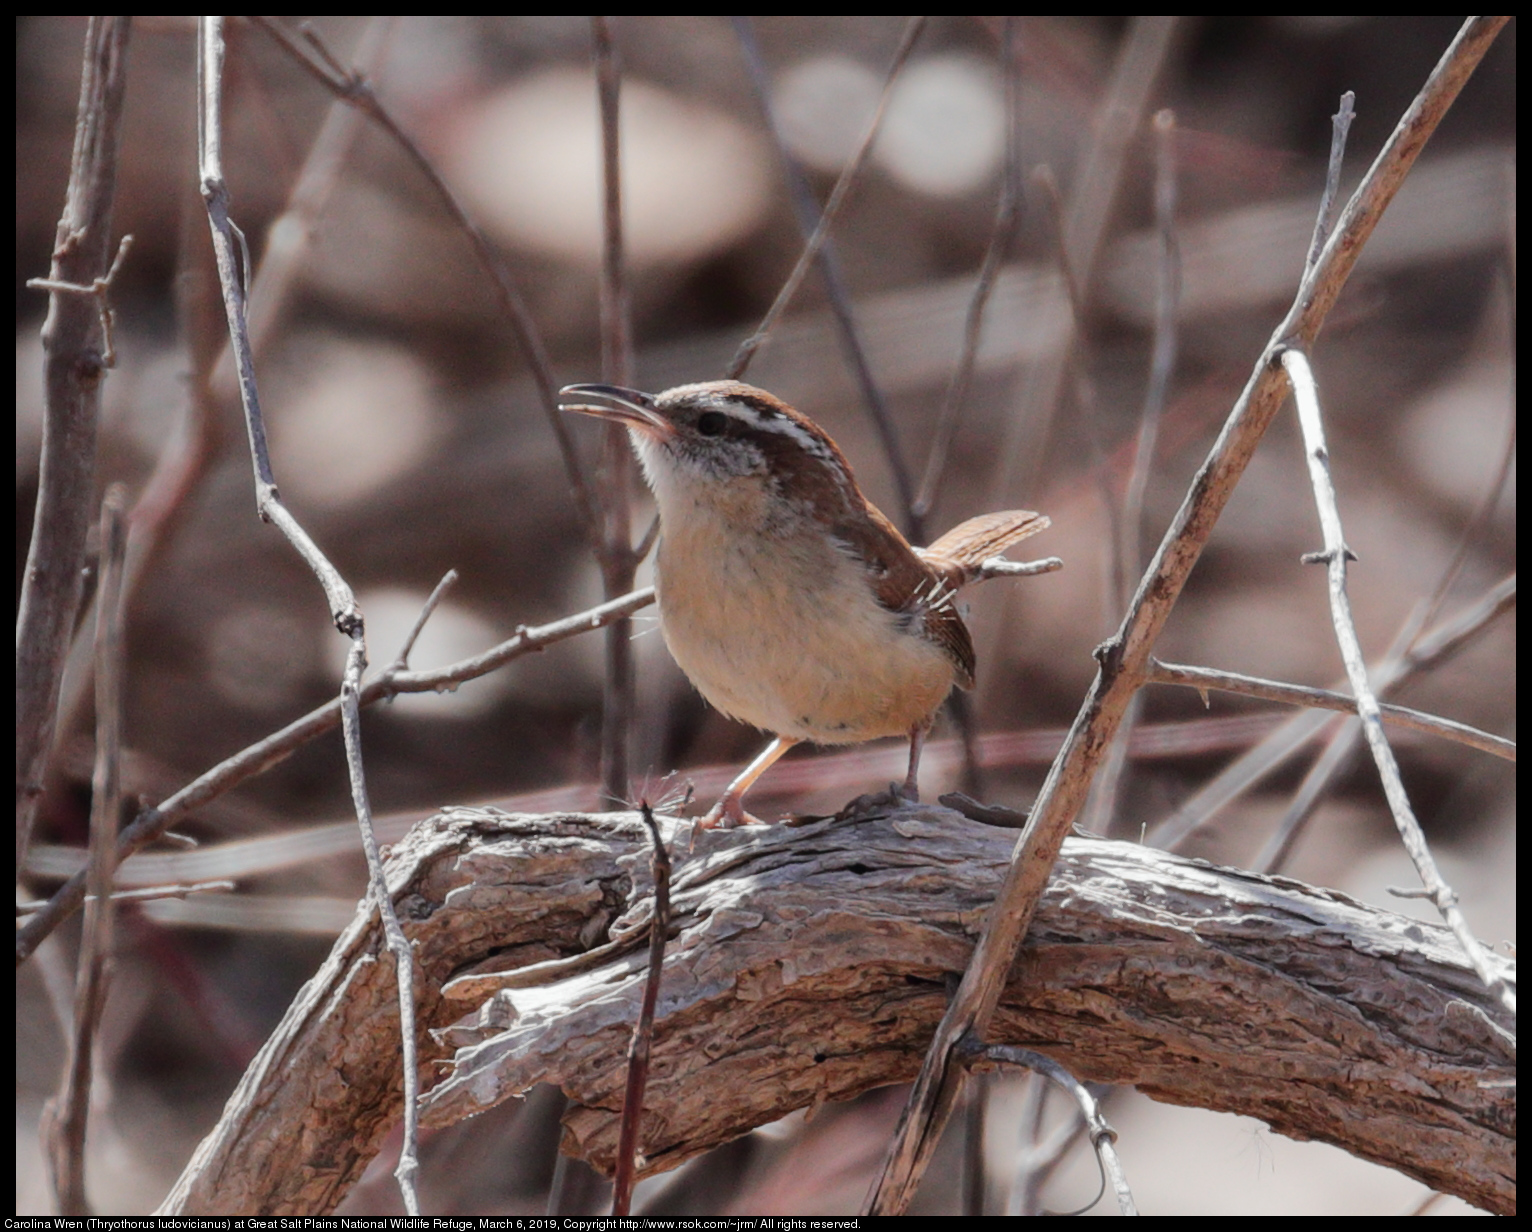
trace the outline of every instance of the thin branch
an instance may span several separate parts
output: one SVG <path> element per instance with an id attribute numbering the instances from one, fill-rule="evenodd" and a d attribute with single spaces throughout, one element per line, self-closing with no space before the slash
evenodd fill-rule
<path id="1" fill-rule="evenodd" d="M 1330 234 L 1334 204 L 1337 197 L 1346 144 L 1350 126 L 1354 116 L 1355 93 L 1348 90 L 1341 97 L 1338 111 L 1332 118 L 1332 141 L 1323 193 L 1304 267 L 1305 273 L 1315 264 Z"/>
<path id="2" fill-rule="evenodd" d="M 456 569 L 449 569 L 435 586 L 420 610 L 399 651 L 387 670 L 399 671 L 407 668 L 409 658 L 418 639 L 430 617 L 448 592 L 460 580 Z"/>
<path id="3" fill-rule="evenodd" d="M 1188 686 L 1203 691 L 1211 689 L 1293 705 L 1326 709 L 1352 715 L 1356 713 L 1356 699 L 1330 690 L 1287 684 L 1241 674 L 1167 663 L 1152 659 L 1146 677 L 1147 682 Z M 1512 762 L 1516 761 L 1516 743 L 1461 723 L 1402 706 L 1379 703 L 1381 718 L 1402 727 L 1457 742 Z"/>
<path id="4" fill-rule="evenodd" d="M 1180 19 L 1172 16 L 1146 16 L 1133 18 L 1097 113 L 1090 142 L 1081 154 L 1080 167 L 1071 187 L 1067 217 L 1061 217 L 1059 252 L 1075 278 L 1076 324 L 1086 319 L 1085 308 L 1126 168 L 1131 140 L 1139 131 L 1153 89 L 1169 57 Z M 1032 491 L 1058 409 L 1063 377 L 1077 361 L 1067 344 L 1027 372 L 1019 406 L 1009 420 L 989 507 L 1005 508 Z"/>
<path id="5" fill-rule="evenodd" d="M 1305 454 L 1324 538 L 1332 618 L 1338 643 L 1355 698 L 1356 711 L 1382 781 L 1384 792 L 1404 844 L 1436 907 L 1459 940 L 1474 970 L 1514 1013 L 1515 995 L 1493 970 L 1487 956 L 1458 907 L 1457 896 L 1441 876 L 1405 792 L 1396 760 L 1382 728 L 1379 704 L 1370 682 L 1350 609 L 1345 579 L 1348 555 L 1338 511 L 1315 381 L 1305 353 L 1294 346 L 1281 350 L 1280 361 L 1291 382 L 1305 445 Z"/>
<path id="6" fill-rule="evenodd" d="M 1159 248 L 1156 269 L 1155 315 L 1150 368 L 1136 447 L 1117 528 L 1115 573 L 1120 581 L 1118 602 L 1124 610 L 1132 600 L 1127 580 L 1142 572 L 1141 545 L 1143 513 L 1164 408 L 1178 350 L 1177 321 L 1181 285 L 1179 249 L 1175 223 L 1177 176 L 1175 157 L 1175 115 L 1168 109 L 1161 109 L 1153 119 L 1156 174 L 1155 185 L 1155 218 Z M 1127 744 L 1142 708 L 1141 694 L 1132 700 L 1094 786 L 1081 827 L 1088 832 L 1108 834 L 1115 813 L 1118 791 L 1127 761 Z"/>
<path id="7" fill-rule="evenodd" d="M 59 1094 L 44 1115 L 47 1155 L 61 1215 L 90 1216 L 85 1187 L 85 1149 L 96 1039 L 105 1009 L 113 938 L 112 880 L 116 861 L 116 836 L 120 807 L 123 648 L 122 629 L 122 581 L 125 552 L 125 489 L 114 483 L 103 500 L 100 599 L 95 639 L 97 741 L 90 823 L 90 861 L 87 875 L 93 901 L 86 909 L 77 973 L 72 1032 Z"/>
<path id="8" fill-rule="evenodd" d="M 217 16 L 200 18 L 198 50 L 199 117 L 199 179 L 208 210 L 242 404 L 245 412 L 260 517 L 277 525 L 314 570 L 325 591 L 334 625 L 351 641 L 339 696 L 349 779 L 369 872 L 370 892 L 381 918 L 387 947 L 394 956 L 399 1001 L 405 1104 L 405 1137 L 396 1174 L 408 1215 L 420 1214 L 415 1182 L 418 1166 L 416 1030 L 414 1015 L 413 955 L 400 926 L 388 890 L 372 822 L 361 749 L 359 697 L 366 663 L 365 624 L 350 587 L 280 500 L 270 462 L 256 386 L 253 353 L 246 314 L 250 260 L 243 237 L 228 215 L 229 197 L 221 166 L 221 114 L 224 53 L 223 19 Z M 242 258 L 239 281 L 234 276 L 231 236 L 239 240 Z"/>
<path id="9" fill-rule="evenodd" d="M 1253 784 L 1280 766 L 1325 728 L 1333 728 L 1338 721 L 1310 710 L 1290 718 L 1219 774 L 1149 833 L 1149 843 L 1167 850 L 1177 850 L 1194 830 L 1207 822 Z M 1369 675 L 1379 696 L 1397 690 L 1418 673 L 1440 665 L 1473 640 L 1497 618 L 1516 605 L 1516 581 L 1508 577 L 1463 612 L 1421 637 L 1414 649 L 1395 659 L 1385 658 L 1370 668 Z M 1414 633 L 1406 628 L 1406 637 L 1395 640 L 1404 645 Z"/>
<path id="10" fill-rule="evenodd" d="M 93 517 L 100 388 L 105 368 L 100 318 L 94 298 L 55 289 L 43 328 L 45 405 L 36 505 L 18 607 L 16 630 L 17 719 L 16 866 L 21 868 L 46 781 L 49 756 L 54 742 L 62 676 L 80 600 L 86 537 Z M 71 286 L 92 286 L 107 271 L 130 28 L 129 18 L 108 16 L 88 19 L 70 178 L 50 264 L 50 281 Z"/>
<path id="11" fill-rule="evenodd" d="M 102 341 L 100 364 L 105 370 L 115 367 L 114 331 L 115 317 L 110 305 L 110 290 L 132 247 L 133 239 L 132 235 L 123 235 L 109 270 L 104 277 L 95 278 L 89 285 L 76 284 L 49 277 L 28 279 L 25 285 L 30 289 L 75 295 L 89 299 L 95 305 Z"/>
<path id="12" fill-rule="evenodd" d="M 341 702 L 338 697 L 213 767 L 159 805 L 143 810 L 118 838 L 118 863 L 159 837 L 182 818 L 246 780 L 280 763 L 305 743 L 341 724 Z M 481 654 L 431 671 L 387 671 L 362 686 L 358 704 L 365 706 L 404 693 L 449 691 L 464 681 L 480 677 L 511 660 L 578 634 L 598 629 L 655 601 L 653 587 L 646 587 L 621 598 L 541 627 L 519 629 L 513 637 Z M 39 942 L 82 905 L 85 892 L 84 870 L 73 875 L 50 899 L 47 906 L 17 931 L 17 965 L 31 956 Z"/>
<path id="13" fill-rule="evenodd" d="M 1021 220 L 1020 167 L 1020 42 L 1015 15 L 1003 17 L 1002 52 L 1007 128 L 1004 166 L 991 234 L 970 299 L 965 320 L 963 346 L 938 413 L 926 468 L 913 506 L 916 514 L 922 518 L 930 513 L 938 495 L 948 455 L 965 406 L 977 358 L 986 309 Z"/>
<path id="14" fill-rule="evenodd" d="M 1007 876 L 958 991 L 936 1033 L 868 1205 L 871 1213 L 904 1212 L 927 1166 L 961 1086 L 961 1071 L 950 1065 L 951 1052 L 971 1030 L 982 1036 L 1063 841 L 1079 812 L 1093 776 L 1130 700 L 1141 684 L 1152 649 L 1189 574 L 1262 435 L 1284 401 L 1285 381 L 1277 360 L 1279 350 L 1295 338 L 1315 338 L 1367 240 L 1420 151 L 1507 18 L 1473 18 L 1466 23 L 1422 88 L 1347 206 L 1316 264 L 1304 279 L 1295 302 L 1263 350 L 1248 383 L 1163 539 L 1117 635 L 1097 651 L 1100 669 L 1036 801 Z"/>
<path id="15" fill-rule="evenodd" d="M 1110 1178 L 1122 1216 L 1135 1216 L 1138 1212 L 1115 1146 L 1118 1135 L 1106 1121 L 1095 1098 L 1086 1087 L 1058 1062 L 1032 1049 L 973 1041 L 958 1054 L 969 1065 L 999 1064 L 1020 1067 L 1042 1075 L 1066 1092 L 1075 1102 L 1087 1129 L 1104 1176 Z"/>
<path id="16" fill-rule="evenodd" d="M 632 387 L 634 362 L 624 243 L 619 102 L 621 74 L 609 16 L 591 17 L 601 130 L 604 195 L 600 298 L 602 381 L 621 387 Z M 633 465 L 627 430 L 616 423 L 606 425 L 603 435 L 600 498 L 604 518 L 597 550 L 606 599 L 616 598 L 631 591 L 639 558 L 632 547 L 631 500 Z M 628 792 L 630 735 L 635 707 L 635 676 L 630 619 L 610 624 L 605 635 L 605 662 L 601 749 L 601 779 L 604 793 L 611 799 L 622 800 Z"/>
<path id="17" fill-rule="evenodd" d="M 418 1174 L 418 1111 L 419 1079 L 413 951 L 401 927 L 389 891 L 373 823 L 361 753 L 359 696 L 367 662 L 364 633 L 359 626 L 352 636 L 340 697 L 348 774 L 368 870 L 369 894 L 379 913 L 386 949 L 393 955 L 398 999 L 403 1091 L 403 1138 L 395 1173 L 407 1214 L 418 1217 L 420 1212 L 416 1181 Z"/>
<path id="18" fill-rule="evenodd" d="M 732 19 L 768 132 L 787 172 L 792 203 L 806 246 L 759 328 L 739 346 L 726 374 L 730 379 L 742 379 L 757 350 L 763 345 L 812 264 L 819 269 L 843 350 L 852 368 L 890 469 L 899 498 L 904 533 L 915 543 L 927 541 L 922 514 L 917 511 L 914 485 L 885 399 L 876 382 L 850 307 L 850 299 L 828 232 L 866 160 L 896 82 L 927 20 L 919 16 L 910 19 L 888 70 L 878 105 L 860 144 L 844 168 L 822 213 L 818 208 L 798 160 L 791 154 L 776 118 L 764 61 L 748 17 Z"/>
<path id="19" fill-rule="evenodd" d="M 766 340 L 791 301 L 827 239 L 838 214 L 870 151 L 898 78 L 924 26 L 925 17 L 914 17 L 908 23 L 887 74 L 877 107 L 856 149 L 848 160 L 799 258 L 758 327 L 739 347 L 725 374 L 728 379 L 742 379 L 755 353 Z"/>
<path id="20" fill-rule="evenodd" d="M 613 1216 L 629 1215 L 641 1144 L 640 1132 L 644 1094 L 647 1083 L 655 1012 L 662 975 L 665 949 L 670 922 L 670 889 L 671 864 L 668 852 L 648 802 L 640 801 L 640 814 L 652 844 L 651 866 L 655 894 L 648 953 L 648 970 L 639 1013 L 629 1049 L 616 1170 L 613 1183 Z"/>
<path id="21" fill-rule="evenodd" d="M 213 892 L 228 892 L 236 889 L 236 882 L 226 879 L 218 879 L 183 885 L 166 885 L 113 891 L 109 897 L 114 903 L 151 901 L 170 898 L 183 899 L 194 894 Z M 40 901 L 17 903 L 17 916 L 28 915 L 43 908 L 46 904 Z M 87 905 L 98 900 L 95 895 L 87 894 L 85 901 Z"/>
<path id="22" fill-rule="evenodd" d="M 1311 765 L 1251 866 L 1258 871 L 1280 871 L 1286 864 L 1333 782 L 1352 761 L 1360 731 L 1352 704 L 1350 721 L 1328 723 L 1324 748 Z M 1426 618 L 1427 604 L 1417 604 L 1397 633 L 1384 658 L 1386 672 L 1368 674 L 1379 699 L 1384 695 L 1399 667 L 1403 653 L 1422 630 Z"/>
<path id="23" fill-rule="evenodd" d="M 222 130 L 221 119 L 224 46 L 222 18 L 209 18 L 200 23 L 198 71 L 199 91 L 198 128 L 200 186 L 208 214 L 251 453 L 258 513 L 262 520 L 275 524 L 309 565 L 323 588 L 335 628 L 349 636 L 362 620 L 350 587 L 281 501 L 270 462 L 263 417 L 256 386 L 253 357 L 246 320 L 248 260 L 235 264 L 235 238 L 243 250 L 244 242 L 229 215 L 230 198 L 223 173 L 221 150 Z"/>
<path id="24" fill-rule="evenodd" d="M 366 77 L 355 70 L 344 70 L 313 29 L 305 27 L 306 46 L 273 19 L 255 16 L 249 19 L 279 43 L 299 64 L 342 101 L 363 111 L 397 142 L 438 195 L 450 215 L 468 238 L 477 260 L 489 276 L 502 307 L 510 319 L 532 373 L 544 414 L 559 446 L 578 514 L 592 544 L 600 541 L 598 510 L 572 437 L 557 404 L 557 389 L 548 352 L 532 315 L 506 263 L 424 153 L 381 102 Z"/>

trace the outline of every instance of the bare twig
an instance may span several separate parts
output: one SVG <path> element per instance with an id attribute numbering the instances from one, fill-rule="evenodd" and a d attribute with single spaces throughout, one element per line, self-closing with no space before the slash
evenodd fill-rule
<path id="1" fill-rule="evenodd" d="M 370 892 L 381 918 L 387 947 L 394 956 L 399 1000 L 405 1106 L 405 1138 L 396 1172 L 407 1213 L 420 1214 L 415 1182 L 418 1166 L 416 1031 L 414 1013 L 413 954 L 400 926 L 388 890 L 373 829 L 361 751 L 359 699 L 366 662 L 365 624 L 350 587 L 280 500 L 269 459 L 255 379 L 253 352 L 246 315 L 250 261 L 243 237 L 228 215 L 229 197 L 221 165 L 221 114 L 224 44 L 222 17 L 204 17 L 199 22 L 198 96 L 199 182 L 208 208 L 235 366 L 249 435 L 259 515 L 276 524 L 313 569 L 325 591 L 334 625 L 351 642 L 339 697 L 350 786 L 368 865 Z M 239 239 L 242 255 L 241 280 L 234 277 L 232 238 Z"/>
<path id="2" fill-rule="evenodd" d="M 171 898 L 182 899 L 194 894 L 232 891 L 237 887 L 233 880 L 221 879 L 183 885 L 166 885 L 127 890 L 114 890 L 110 896 L 113 903 L 152 901 Z M 17 916 L 30 914 L 42 908 L 46 903 L 34 901 L 17 904 Z M 86 904 L 96 901 L 96 895 L 86 894 Z"/>
<path id="3" fill-rule="evenodd" d="M 403 1138 L 395 1174 L 408 1215 L 420 1215 L 416 1181 L 418 1173 L 418 1108 L 419 1080 L 413 951 L 401 927 L 392 902 L 373 825 L 361 753 L 359 696 L 367 660 L 364 637 L 360 628 L 353 634 L 340 695 L 348 773 L 369 874 L 369 893 L 379 913 L 386 947 L 394 959 L 398 997 L 403 1091 Z"/>
<path id="4" fill-rule="evenodd" d="M 49 311 L 43 327 L 45 406 L 37 501 L 18 607 L 16 631 L 17 711 L 16 857 L 21 868 L 43 790 L 55 731 L 61 679 L 80 600 L 86 535 L 93 517 L 97 429 L 101 381 L 106 367 L 96 298 L 57 290 L 50 292 Z M 50 266 L 49 280 L 72 286 L 92 286 L 107 271 L 130 26 L 127 17 L 91 17 L 88 24 L 70 178 Z"/>
<path id="5" fill-rule="evenodd" d="M 1333 626 L 1355 698 L 1356 711 L 1375 762 L 1395 822 L 1406 849 L 1440 913 L 1456 935 L 1475 971 L 1514 1013 L 1515 995 L 1492 969 L 1484 951 L 1458 907 L 1456 894 L 1441 876 L 1405 792 L 1393 752 L 1382 729 L 1379 703 L 1371 685 L 1350 610 L 1346 586 L 1347 555 L 1330 469 L 1316 384 L 1305 353 L 1295 346 L 1282 350 L 1280 360 L 1292 384 L 1305 444 L 1305 453 L 1324 538 Z"/>
<path id="6" fill-rule="evenodd" d="M 1062 219 L 1060 249 L 1061 259 L 1073 273 L 1077 295 L 1075 323 L 1085 320 L 1085 308 L 1126 166 L 1126 156 L 1133 136 L 1138 132 L 1154 86 L 1168 58 L 1179 21 L 1176 17 L 1135 17 L 1124 40 L 1108 89 L 1099 108 L 1093 137 L 1082 156 L 1081 166 L 1072 186 L 1067 217 Z M 1018 409 L 1009 420 L 998 471 L 988 508 L 1006 508 L 1035 487 L 1035 475 L 1049 438 L 1063 379 L 1072 361 L 1067 345 L 1027 374 Z"/>
<path id="7" fill-rule="evenodd" d="M 908 513 L 912 529 L 922 527 L 938 495 L 948 453 L 968 397 L 988 304 L 1021 218 L 1019 151 L 1020 109 L 1020 41 L 1016 16 L 1003 17 L 1001 45 L 1007 131 L 1002 177 L 990 239 L 968 305 L 961 351 L 938 414 L 924 476 Z M 962 790 L 974 796 L 983 796 L 983 774 L 977 750 L 977 726 L 970 697 L 955 690 L 946 701 L 963 746 Z M 983 1206 L 982 1157 L 973 1140 L 981 1136 L 988 1096 L 976 1095 L 969 1108 L 967 1208 L 971 1214 Z"/>
<path id="8" fill-rule="evenodd" d="M 1288 719 L 1208 783 L 1149 834 L 1151 844 L 1175 851 L 1196 828 L 1204 824 L 1250 786 L 1283 764 L 1321 731 L 1335 726 L 1339 721 L 1310 710 Z M 1480 634 L 1490 623 L 1515 605 L 1516 589 L 1514 576 L 1500 583 L 1467 610 L 1424 635 L 1414 649 L 1398 659 L 1380 661 L 1369 673 L 1379 696 L 1397 689 L 1419 672 L 1441 664 Z M 1266 867 L 1270 858 L 1269 848 L 1255 867 Z"/>
<path id="9" fill-rule="evenodd" d="M 1033 1050 L 1009 1045 L 985 1045 L 974 1041 L 963 1049 L 959 1055 L 970 1065 L 1001 1064 L 1026 1068 L 1046 1077 L 1073 1098 L 1088 1129 L 1090 1139 L 1105 1177 L 1110 1177 L 1122 1216 L 1138 1214 L 1121 1162 L 1115 1151 L 1116 1134 L 1103 1117 L 1098 1103 L 1087 1088 L 1057 1061 Z"/>
<path id="10" fill-rule="evenodd" d="M 670 922 L 669 892 L 671 869 L 669 854 L 648 802 L 641 800 L 639 812 L 652 844 L 652 872 L 655 894 L 648 955 L 648 971 L 638 1018 L 630 1045 L 622 1111 L 619 1148 L 613 1186 L 613 1216 L 626 1216 L 629 1212 L 641 1145 L 640 1132 L 644 1093 L 647 1082 L 655 1012 L 662 974 L 665 948 Z"/>
<path id="11" fill-rule="evenodd" d="M 280 500 L 269 458 L 264 423 L 256 386 L 253 360 L 246 320 L 248 258 L 236 268 L 235 242 L 244 247 L 243 238 L 229 216 L 229 194 L 223 174 L 221 151 L 221 114 L 224 46 L 222 18 L 210 18 L 201 22 L 198 65 L 199 89 L 198 129 L 200 186 L 208 213 L 251 452 L 259 517 L 279 528 L 312 569 L 325 592 L 333 624 L 348 637 L 362 620 L 350 587 Z"/>
<path id="12" fill-rule="evenodd" d="M 864 164 L 893 87 L 926 20 L 922 17 L 911 18 L 888 71 L 878 107 L 861 144 L 846 165 L 822 214 L 799 163 L 790 151 L 776 118 L 766 67 L 748 17 L 734 17 L 733 23 L 766 125 L 788 177 L 791 202 L 807 246 L 760 328 L 738 348 L 727 374 L 740 380 L 773 326 L 773 314 L 781 315 L 811 263 L 819 268 L 843 352 L 852 369 L 890 469 L 899 501 L 899 515 L 906 536 L 918 544 L 926 541 L 924 516 L 917 508 L 913 482 L 884 396 L 873 375 L 866 349 L 853 317 L 848 290 L 829 233 L 835 215 Z"/>
<path id="13" fill-rule="evenodd" d="M 72 1033 L 59 1094 L 43 1117 L 52 1177 L 61 1215 L 82 1216 L 91 1214 L 85 1191 L 85 1149 L 95 1042 L 105 1007 L 113 936 L 112 878 L 116 861 L 116 831 L 119 819 L 122 709 L 122 579 L 125 554 L 125 492 L 121 485 L 111 486 L 102 505 L 101 581 L 95 642 L 97 742 L 90 823 L 91 854 L 87 877 L 93 900 L 87 908 L 77 971 Z"/>
<path id="14" fill-rule="evenodd" d="M 1101 667 L 1037 799 L 1008 874 L 962 982 L 937 1031 L 868 1205 L 873 1214 L 905 1211 L 928 1162 L 961 1086 L 961 1072 L 949 1064 L 952 1051 L 971 1030 L 982 1037 L 1063 839 L 1078 814 L 1092 778 L 1133 694 L 1140 687 L 1151 651 L 1188 576 L 1258 442 L 1283 401 L 1286 386 L 1277 358 L 1282 347 L 1315 338 L 1374 227 L 1426 141 L 1508 18 L 1474 18 L 1467 21 L 1413 102 L 1348 204 L 1318 261 L 1303 279 L 1296 300 L 1262 352 L 1249 381 L 1156 553 L 1117 635 L 1097 651 Z"/>
<path id="15" fill-rule="evenodd" d="M 601 318 L 602 380 L 626 388 L 633 384 L 633 351 L 624 246 L 619 110 L 621 73 L 609 16 L 591 18 L 601 128 L 604 195 L 600 304 Z M 603 434 L 600 501 L 604 518 L 597 550 L 606 598 L 612 599 L 631 591 L 639 557 L 632 548 L 631 518 L 632 455 L 625 427 L 608 423 Z M 605 635 L 605 666 L 601 752 L 602 791 L 612 800 L 624 799 L 628 791 L 630 735 L 635 703 L 635 681 L 631 620 L 625 618 L 608 626 Z"/>
<path id="16" fill-rule="evenodd" d="M 341 724 L 341 704 L 338 697 L 212 768 L 160 804 L 142 811 L 118 838 L 118 862 L 159 837 L 182 818 L 246 780 L 280 763 L 305 743 Z M 362 686 L 358 704 L 365 706 L 404 693 L 450 690 L 466 680 L 477 678 L 513 659 L 569 637 L 600 628 L 653 602 L 653 588 L 644 588 L 629 595 L 544 626 L 519 629 L 513 637 L 484 653 L 432 671 L 387 671 Z M 17 931 L 17 965 L 32 955 L 38 943 L 81 905 L 85 891 L 84 871 L 74 874 L 51 898 L 47 906 Z"/>
<path id="17" fill-rule="evenodd" d="M 1020 126 L 1020 41 L 1016 16 L 1003 17 L 1002 49 L 1007 125 L 1005 160 L 990 239 L 975 282 L 965 320 L 963 345 L 937 417 L 927 464 L 914 505 L 914 512 L 922 518 L 929 514 L 937 499 L 951 443 L 957 431 L 972 380 L 987 306 L 1021 219 L 1021 193 L 1019 160 Z"/>
<path id="18" fill-rule="evenodd" d="M 50 278 L 27 279 L 26 286 L 30 289 L 76 295 L 90 299 L 95 304 L 102 339 L 101 368 L 109 369 L 115 366 L 114 334 L 115 316 L 110 305 L 110 293 L 112 285 L 132 248 L 133 240 L 132 235 L 123 235 L 109 270 L 104 277 L 95 278 L 88 286 Z"/>
<path id="19" fill-rule="evenodd" d="M 435 586 L 420 610 L 399 651 L 387 670 L 398 671 L 406 669 L 415 644 L 429 619 L 447 593 L 460 580 L 456 569 L 449 569 Z"/>
<path id="20" fill-rule="evenodd" d="M 878 105 L 856 149 L 846 163 L 810 237 L 796 263 L 758 327 L 740 346 L 725 373 L 729 379 L 742 379 L 758 349 L 766 340 L 799 288 L 810 267 L 818 257 L 840 210 L 868 155 L 900 73 L 924 26 L 924 17 L 915 17 L 908 23 L 887 73 Z"/>
<path id="21" fill-rule="evenodd" d="M 1147 682 L 1182 685 L 1205 691 L 1211 689 L 1294 705 L 1314 707 L 1355 715 L 1356 699 L 1330 690 L 1287 684 L 1245 675 L 1152 660 L 1146 678 Z M 1457 742 L 1512 762 L 1516 760 L 1515 742 L 1454 721 L 1402 706 L 1380 703 L 1379 711 L 1382 718 L 1399 726 Z"/>
<path id="22" fill-rule="evenodd" d="M 1351 123 L 1354 117 L 1354 93 L 1348 90 L 1341 97 L 1338 111 L 1332 118 L 1332 143 L 1328 161 L 1326 179 L 1310 245 L 1304 264 L 1305 274 L 1315 264 L 1329 236 L 1333 215 L 1334 203 L 1338 194 L 1345 147 Z"/>
<path id="23" fill-rule="evenodd" d="M 1123 501 L 1115 552 L 1118 600 L 1124 611 L 1132 598 L 1129 580 L 1140 574 L 1143 511 L 1168 389 L 1177 354 L 1177 315 L 1180 293 L 1180 265 L 1175 223 L 1177 188 L 1175 154 L 1176 131 L 1174 113 L 1165 108 L 1154 116 L 1156 230 L 1159 246 L 1156 274 L 1155 316 L 1150 368 L 1135 453 Z M 1142 707 L 1141 694 L 1131 701 L 1110 752 L 1093 787 L 1082 828 L 1088 832 L 1107 834 L 1116 811 L 1117 794 L 1127 761 L 1127 744 Z"/>

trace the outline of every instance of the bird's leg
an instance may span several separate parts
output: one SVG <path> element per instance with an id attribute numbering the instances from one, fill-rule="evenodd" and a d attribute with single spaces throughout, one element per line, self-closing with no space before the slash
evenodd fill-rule
<path id="1" fill-rule="evenodd" d="M 777 736 L 732 782 L 718 802 L 701 820 L 699 828 L 706 829 L 721 825 L 726 829 L 741 824 L 760 824 L 758 819 L 743 811 L 742 802 L 745 793 L 770 766 L 799 741 L 785 736 Z"/>
<path id="2" fill-rule="evenodd" d="M 910 748 L 907 776 L 900 793 L 907 801 L 919 802 L 917 778 L 920 758 L 925 740 L 934 720 L 934 715 L 911 727 L 909 734 Z"/>

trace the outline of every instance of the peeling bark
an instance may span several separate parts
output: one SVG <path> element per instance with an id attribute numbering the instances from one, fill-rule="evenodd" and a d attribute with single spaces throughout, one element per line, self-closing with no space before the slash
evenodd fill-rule
<path id="1" fill-rule="evenodd" d="M 1047 1052 L 1083 1079 L 1134 1085 L 1159 1100 L 1254 1115 L 1291 1137 L 1325 1140 L 1493 1211 L 1515 1210 L 1514 1026 L 1465 966 L 1447 932 L 1291 880 L 1255 876 L 1123 843 L 1069 839 L 995 1018 L 994 1040 Z M 672 935 L 666 954 L 643 1127 L 641 1174 L 664 1170 L 796 1109 L 913 1078 L 1009 859 L 1015 834 L 918 804 L 870 819 L 701 833 L 688 856 L 689 825 L 662 821 L 676 851 Z M 611 1172 L 628 1044 L 643 984 L 650 895 L 647 839 L 635 814 L 513 816 L 456 808 L 419 825 L 392 853 L 388 878 L 420 967 L 425 1124 L 443 1127 L 548 1081 L 570 1096 L 563 1148 Z M 161 1211 L 321 1214 L 338 1204 L 400 1114 L 396 997 L 375 922 L 361 918 L 348 929 L 253 1064 Z"/>

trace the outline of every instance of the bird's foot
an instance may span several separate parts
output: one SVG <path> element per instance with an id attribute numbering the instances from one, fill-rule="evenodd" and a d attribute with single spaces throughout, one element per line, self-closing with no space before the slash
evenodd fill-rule
<path id="1" fill-rule="evenodd" d="M 702 830 L 715 828 L 728 829 L 748 825 L 766 825 L 771 824 L 758 818 L 746 811 L 736 803 L 732 809 L 727 806 L 726 802 L 722 800 L 710 809 L 697 823 L 697 829 Z"/>

